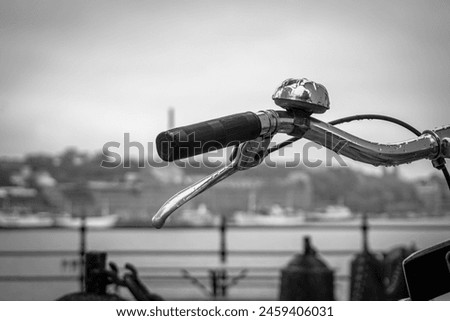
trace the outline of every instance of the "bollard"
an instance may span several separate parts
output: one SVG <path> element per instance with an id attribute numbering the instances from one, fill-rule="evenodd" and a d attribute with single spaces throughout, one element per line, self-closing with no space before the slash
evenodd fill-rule
<path id="1" fill-rule="evenodd" d="M 310 238 L 305 236 L 304 241 L 304 253 L 296 255 L 281 272 L 280 300 L 287 301 L 329 301 L 334 300 L 334 273 L 318 256 L 316 252 L 311 245 Z"/>

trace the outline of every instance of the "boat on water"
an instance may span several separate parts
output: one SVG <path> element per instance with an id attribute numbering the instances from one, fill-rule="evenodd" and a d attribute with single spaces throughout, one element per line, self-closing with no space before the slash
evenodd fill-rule
<path id="1" fill-rule="evenodd" d="M 267 215 L 258 213 L 242 212 L 236 212 L 234 215 L 234 221 L 236 225 L 243 226 L 289 226 L 302 225 L 305 221 L 305 217 L 302 215 L 289 215 L 291 216 L 283 215 Z"/>
<path id="2" fill-rule="evenodd" d="M 54 223 L 53 217 L 48 213 L 44 212 L 33 214 L 34 213 L 19 214 L 21 213 L 12 212 L 10 213 L 0 212 L 0 227 L 5 228 L 30 228 L 49 227 L 53 225 Z"/>
<path id="3" fill-rule="evenodd" d="M 233 218 L 234 223 L 239 226 L 290 226 L 303 225 L 305 221 L 305 214 L 301 209 L 294 209 L 292 198 L 289 202 L 291 206 L 282 206 L 279 204 L 273 204 L 269 207 L 262 208 L 258 203 L 255 191 L 251 191 L 249 195 L 247 209 L 244 211 L 238 211 L 234 213 Z"/>
<path id="4" fill-rule="evenodd" d="M 302 225 L 305 221 L 305 214 L 302 210 L 295 211 L 291 208 L 285 208 L 278 205 L 274 204 L 267 213 L 264 213 L 252 210 L 244 211 L 239 211 L 234 214 L 234 220 L 237 225 L 247 225 L 280 226 L 284 225 L 289 226 Z"/>
<path id="5" fill-rule="evenodd" d="M 341 205 L 329 205 L 322 210 L 308 213 L 307 218 L 310 221 L 338 221 L 349 220 L 355 217 L 348 207 Z"/>
<path id="6" fill-rule="evenodd" d="M 110 208 L 109 200 L 104 200 L 101 207 L 100 211 L 87 211 L 89 214 L 86 215 L 86 211 L 78 209 L 73 206 L 72 202 L 66 203 L 66 210 L 62 214 L 55 216 L 55 226 L 59 227 L 70 228 L 80 228 L 84 226 L 88 228 L 96 228 L 94 229 L 109 228 L 115 226 L 120 219 L 120 215 L 111 211 Z"/>
<path id="7" fill-rule="evenodd" d="M 215 215 L 207 208 L 206 204 L 202 203 L 196 208 L 185 209 L 180 211 L 179 215 L 172 221 L 174 225 L 187 226 L 213 226 L 219 224 L 219 216 Z"/>
<path id="8" fill-rule="evenodd" d="M 38 191 L 33 188 L 28 188 L 20 186 L 2 186 L 0 189 L 0 201 L 1 205 L 0 214 L 0 227 L 5 228 L 23 228 L 46 227 L 53 225 L 53 218 L 51 213 L 45 212 L 38 212 L 30 205 L 35 203 Z"/>
<path id="9" fill-rule="evenodd" d="M 75 217 L 74 217 L 69 214 L 65 214 L 60 216 L 55 217 L 55 226 L 69 228 L 79 228 L 84 225 L 88 228 L 107 228 L 115 226 L 119 219 L 120 218 L 118 214 L 111 214 L 100 216 Z"/>
<path id="10" fill-rule="evenodd" d="M 74 228 L 79 228 L 84 224 L 87 228 L 107 228 L 115 226 L 119 219 L 119 214 L 112 214 L 104 216 L 98 216 L 86 217 L 84 223 L 82 217 L 73 217 L 69 214 L 57 215 L 55 216 L 48 213 L 25 214 L 9 213 L 0 212 L 0 228 L 39 228 L 57 226 L 57 227 Z"/>

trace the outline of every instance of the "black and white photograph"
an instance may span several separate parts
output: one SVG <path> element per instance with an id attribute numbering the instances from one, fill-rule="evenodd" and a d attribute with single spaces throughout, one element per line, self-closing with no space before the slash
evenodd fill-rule
<path id="1" fill-rule="evenodd" d="M 333 317 L 331 303 L 337 301 L 450 301 L 450 176 L 445 162 L 450 156 L 450 2 L 434 0 L 354 1 L 256 1 L 50 0 L 0 0 L 0 301 L 66 301 L 137 301 L 184 302 L 225 301 L 260 302 L 261 308 L 249 312 L 254 317 Z M 144 313 L 148 316 L 170 316 L 159 309 Z M 206 316 L 196 311 L 175 316 Z M 227 316 L 244 317 L 237 308 Z"/>

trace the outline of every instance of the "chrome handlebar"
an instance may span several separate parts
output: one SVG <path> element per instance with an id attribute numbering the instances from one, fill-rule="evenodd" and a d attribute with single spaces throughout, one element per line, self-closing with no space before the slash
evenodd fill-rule
<path id="1" fill-rule="evenodd" d="M 196 196 L 238 171 L 243 170 L 259 165 L 267 155 L 268 146 L 273 135 L 277 133 L 285 133 L 295 137 L 303 137 L 347 157 L 357 161 L 378 166 L 393 166 L 408 163 L 422 159 L 436 159 L 440 157 L 450 158 L 450 125 L 433 130 L 424 132 L 421 136 L 407 141 L 394 144 L 380 144 L 359 138 L 336 127 L 297 111 L 280 111 L 268 110 L 256 113 L 261 123 L 261 136 L 256 140 L 243 143 L 235 148 L 234 157 L 228 165 L 176 194 L 166 202 L 152 219 L 153 225 L 157 228 L 161 228 L 168 217 L 178 208 Z"/>
<path id="2" fill-rule="evenodd" d="M 357 137 L 329 124 L 310 117 L 309 129 L 304 136 L 307 139 L 317 143 L 340 154 L 348 157 L 354 160 L 376 166 L 394 166 L 413 162 L 422 159 L 428 159 L 432 160 L 441 157 L 450 157 L 449 150 L 447 146 L 450 138 L 450 125 L 431 131 L 426 131 L 420 136 L 410 140 L 393 144 L 381 144 L 368 141 Z"/>
<path id="3" fill-rule="evenodd" d="M 422 159 L 431 159 L 435 167 L 445 164 L 444 158 L 450 158 L 450 125 L 430 131 L 426 131 L 420 136 L 410 140 L 393 144 L 379 144 L 359 138 L 322 121 L 311 117 L 311 113 L 322 113 L 329 109 L 330 103 L 328 92 L 324 86 L 304 78 L 296 79 L 291 78 L 284 81 L 273 94 L 272 98 L 277 105 L 283 107 L 284 111 L 267 110 L 259 112 L 252 117 L 250 122 L 246 121 L 236 127 L 232 116 L 224 122 L 219 119 L 215 120 L 210 124 L 192 125 L 190 129 L 200 131 L 208 140 L 210 135 L 217 135 L 224 141 L 228 143 L 227 130 L 242 137 L 248 126 L 252 129 L 252 137 L 259 135 L 256 139 L 242 142 L 234 149 L 232 163 L 176 194 L 163 205 L 152 220 L 154 227 L 161 228 L 171 213 L 190 200 L 214 185 L 238 171 L 243 170 L 259 165 L 268 154 L 278 149 L 268 148 L 271 138 L 277 133 L 285 133 L 294 137 L 300 138 L 304 137 L 329 149 L 357 161 L 377 166 L 381 165 L 388 166 L 400 165 Z M 170 133 L 168 137 L 169 141 L 174 133 Z"/>

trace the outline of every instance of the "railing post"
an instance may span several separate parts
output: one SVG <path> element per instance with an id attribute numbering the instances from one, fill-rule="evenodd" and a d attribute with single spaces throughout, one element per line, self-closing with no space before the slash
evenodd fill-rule
<path id="1" fill-rule="evenodd" d="M 220 230 L 220 252 L 219 254 L 221 263 L 226 263 L 228 254 L 227 251 L 226 241 L 227 223 L 225 215 L 221 215 Z"/>
<path id="2" fill-rule="evenodd" d="M 86 260 L 85 262 L 86 250 L 86 220 L 85 213 L 83 213 L 83 215 L 81 219 L 80 232 L 80 244 L 79 253 L 80 273 L 79 277 L 80 283 L 80 291 L 86 291 L 85 284 L 85 268 Z"/>
<path id="3" fill-rule="evenodd" d="M 220 285 L 221 295 L 222 299 L 227 297 L 228 291 L 228 274 L 226 269 L 224 268 L 219 270 L 219 275 Z"/>
<path id="4" fill-rule="evenodd" d="M 211 285 L 211 292 L 214 300 L 216 300 L 218 295 L 218 283 L 217 274 L 216 270 L 212 269 L 213 270 L 209 270 L 210 279 Z"/>

